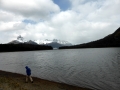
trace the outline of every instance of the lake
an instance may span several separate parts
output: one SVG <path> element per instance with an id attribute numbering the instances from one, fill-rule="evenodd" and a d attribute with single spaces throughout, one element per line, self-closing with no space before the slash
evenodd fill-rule
<path id="1" fill-rule="evenodd" d="M 32 76 L 38 77 L 44 79 L 57 82 L 64 83 L 71 85 L 82 87 L 90 88 L 94 90 L 120 90 L 120 48 L 91 48 L 89 49 L 74 49 L 54 50 L 35 51 L 17 52 L 8 52 L 0 53 L 0 70 L 8 71 L 17 73 L 26 74 L 25 69 L 25 67 L 26 65 L 30 67 L 32 71 Z"/>

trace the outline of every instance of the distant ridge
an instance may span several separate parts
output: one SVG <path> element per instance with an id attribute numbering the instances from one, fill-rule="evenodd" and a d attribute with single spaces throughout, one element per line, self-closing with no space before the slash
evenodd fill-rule
<path id="1" fill-rule="evenodd" d="M 23 43 L 27 44 L 38 45 L 37 43 L 31 40 L 28 41 Z"/>
<path id="2" fill-rule="evenodd" d="M 22 42 L 18 40 L 14 40 L 6 44 L 27 44 L 38 45 L 37 43 L 31 40 L 24 42 Z"/>
<path id="3" fill-rule="evenodd" d="M 80 44 L 72 46 L 67 46 L 61 47 L 58 49 L 67 49 L 80 48 L 96 48 L 109 47 L 120 47 L 120 26 L 114 33 L 107 36 L 101 39 L 94 41 L 82 44 Z"/>
<path id="4" fill-rule="evenodd" d="M 8 43 L 9 44 L 20 44 L 22 43 L 17 40 L 14 40 Z"/>
<path id="5" fill-rule="evenodd" d="M 71 46 L 72 44 L 67 41 L 64 41 L 56 39 L 50 40 L 46 39 L 46 40 L 41 41 L 43 42 L 37 43 L 36 42 L 31 40 L 24 42 L 20 40 L 14 40 L 6 44 L 27 44 L 36 45 L 40 45 L 51 46 L 53 48 L 58 48 L 62 46 Z"/>
<path id="6" fill-rule="evenodd" d="M 67 41 L 60 40 L 56 39 L 50 40 L 46 39 L 46 40 L 42 42 L 42 46 L 43 45 L 51 46 L 56 49 L 57 48 L 64 46 L 71 46 L 72 44 Z"/>

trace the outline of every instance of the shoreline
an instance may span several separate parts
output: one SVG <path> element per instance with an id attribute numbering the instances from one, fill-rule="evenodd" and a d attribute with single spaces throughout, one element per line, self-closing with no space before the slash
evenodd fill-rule
<path id="1" fill-rule="evenodd" d="M 25 83 L 25 80 L 26 76 L 21 74 L 9 72 L 8 71 L 4 71 L 0 70 L 0 90 L 91 90 L 93 89 L 84 88 L 70 85 L 56 82 L 45 80 L 35 77 L 32 77 L 34 81 L 34 83 L 31 83 L 30 81 L 27 83 Z"/>

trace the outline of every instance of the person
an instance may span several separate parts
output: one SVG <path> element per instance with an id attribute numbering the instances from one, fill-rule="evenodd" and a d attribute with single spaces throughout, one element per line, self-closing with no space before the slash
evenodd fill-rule
<path id="1" fill-rule="evenodd" d="M 28 81 L 28 77 L 30 80 L 32 84 L 33 82 L 33 80 L 31 76 L 31 70 L 28 66 L 24 67 L 26 68 L 26 75 L 27 73 L 26 78 L 26 84 Z"/>

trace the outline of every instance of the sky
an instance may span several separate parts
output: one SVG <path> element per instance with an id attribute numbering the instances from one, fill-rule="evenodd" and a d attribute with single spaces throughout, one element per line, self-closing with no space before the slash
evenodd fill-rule
<path id="1" fill-rule="evenodd" d="M 120 27 L 120 0 L 0 0 L 0 43 L 7 43 L 13 40 L 16 40 L 19 35 L 21 35 L 24 39 L 24 41 L 31 40 L 36 40 L 38 41 L 48 39 L 50 40 L 55 39 L 67 41 L 73 44 L 80 44 L 89 42 L 97 40 L 102 38 L 108 35 L 113 33 L 114 31 Z"/>

